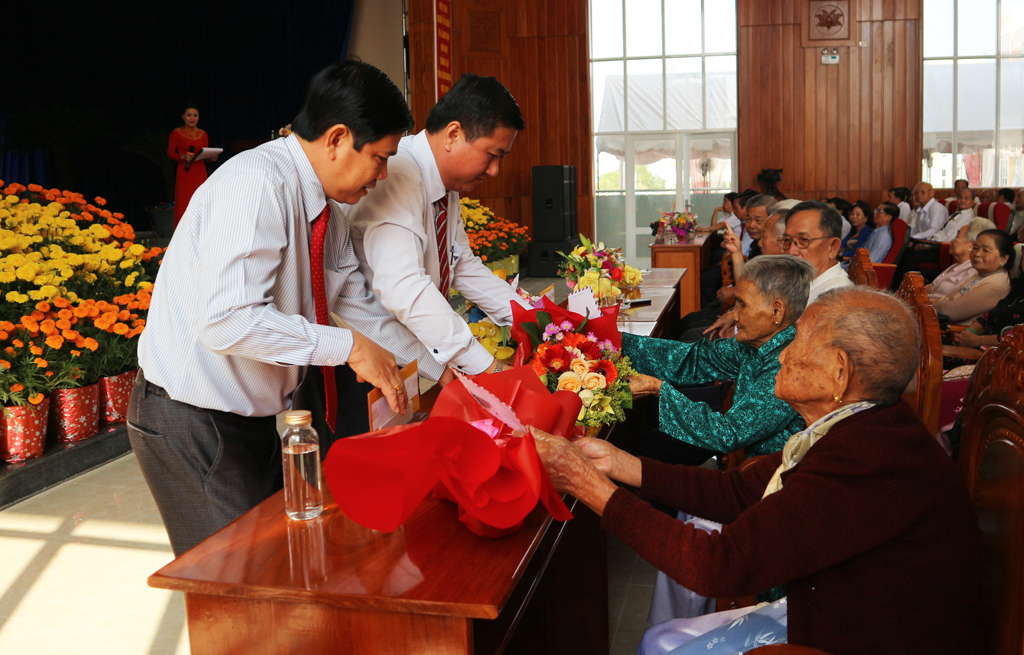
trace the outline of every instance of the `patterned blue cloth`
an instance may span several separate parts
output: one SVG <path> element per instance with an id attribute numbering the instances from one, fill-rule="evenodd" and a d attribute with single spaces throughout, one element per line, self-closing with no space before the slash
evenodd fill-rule
<path id="1" fill-rule="evenodd" d="M 689 655 L 698 653 L 716 655 L 736 655 L 765 645 L 787 643 L 788 635 L 788 601 L 784 598 L 773 603 L 767 604 L 724 625 L 705 633 L 670 651 L 666 655 Z"/>
<path id="2" fill-rule="evenodd" d="M 623 334 L 623 351 L 631 360 L 637 371 L 663 380 L 659 399 L 660 431 L 689 444 L 723 453 L 745 448 L 749 457 L 780 451 L 791 435 L 804 429 L 805 423 L 795 410 L 774 395 L 775 376 L 779 369 L 779 354 L 795 337 L 796 329 L 790 325 L 758 349 L 739 343 L 734 339 L 702 340 L 694 344 Z M 723 415 L 705 403 L 692 401 L 671 385 L 703 385 L 723 379 L 735 379 L 736 385 L 732 407 Z"/>

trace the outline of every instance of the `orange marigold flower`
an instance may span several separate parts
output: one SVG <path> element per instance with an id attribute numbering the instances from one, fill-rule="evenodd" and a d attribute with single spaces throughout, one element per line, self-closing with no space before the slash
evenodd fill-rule
<path id="1" fill-rule="evenodd" d="M 33 405 L 37 405 L 41 403 L 45 398 L 42 393 L 38 393 L 31 395 L 28 399 L 29 403 Z"/>
<path id="2" fill-rule="evenodd" d="M 72 356 L 77 357 L 81 355 L 80 351 L 76 349 L 72 349 L 70 352 Z"/>
<path id="3" fill-rule="evenodd" d="M 105 206 L 107 202 L 104 198 L 97 196 L 95 199 L 96 204 L 101 206 Z"/>
<path id="4" fill-rule="evenodd" d="M 113 326 L 113 332 L 120 335 L 125 335 L 129 331 L 129 327 L 123 323 L 115 323 Z"/>
<path id="5" fill-rule="evenodd" d="M 54 374 L 55 373 L 51 370 L 52 371 L 46 371 L 45 375 L 48 377 L 52 377 Z"/>
<path id="6" fill-rule="evenodd" d="M 24 347 L 24 343 L 20 340 L 15 338 L 12 342 L 14 346 L 20 348 Z"/>
<path id="7" fill-rule="evenodd" d="M 70 321 L 63 319 L 61 319 L 56 322 L 56 327 L 61 330 L 66 330 L 70 329 L 71 325 Z"/>
<path id="8" fill-rule="evenodd" d="M 60 297 L 56 297 L 52 299 L 53 305 L 59 308 L 65 308 L 69 307 L 70 303 L 66 298 Z"/>
<path id="9" fill-rule="evenodd" d="M 117 320 L 124 321 L 128 320 L 130 316 L 130 312 L 127 310 L 121 310 L 117 315 Z"/>
<path id="10" fill-rule="evenodd" d="M 27 190 L 31 192 L 36 193 L 43 191 L 43 187 L 37 184 L 29 184 L 27 188 Z"/>
<path id="11" fill-rule="evenodd" d="M 0 330 L 0 341 L 3 341 L 9 338 L 9 336 L 8 332 Z"/>
<path id="12" fill-rule="evenodd" d="M 49 312 L 51 308 L 50 304 L 45 301 L 41 301 L 36 304 L 36 309 L 41 312 Z"/>
<path id="13" fill-rule="evenodd" d="M 6 360 L 0 360 L 0 367 L 4 368 L 9 370 L 11 367 L 11 363 Z"/>
<path id="14" fill-rule="evenodd" d="M 54 334 L 58 332 L 55 322 L 51 319 L 47 319 L 40 323 L 39 330 L 40 331 L 45 334 L 50 335 Z"/>
<path id="15" fill-rule="evenodd" d="M 0 321 L 0 330 L 8 332 L 13 331 L 15 327 L 14 324 L 8 321 L 4 320 L 5 321 Z"/>
<path id="16" fill-rule="evenodd" d="M 31 311 L 30 317 L 36 321 L 40 321 L 44 319 L 45 318 L 45 314 L 37 310 L 32 312 Z"/>
<path id="17" fill-rule="evenodd" d="M 69 320 L 75 316 L 72 310 L 65 308 L 57 312 L 58 317 L 63 320 Z"/>
<path id="18" fill-rule="evenodd" d="M 73 313 L 75 317 L 82 318 L 89 316 L 89 310 L 88 306 L 83 304 L 78 306 L 74 308 Z"/>
<path id="19" fill-rule="evenodd" d="M 10 392 L 12 393 L 16 393 L 22 391 L 24 388 L 23 384 L 19 383 L 16 383 L 10 386 Z"/>
<path id="20" fill-rule="evenodd" d="M 84 341 L 83 346 L 91 351 L 95 351 L 98 347 L 98 342 L 94 339 L 88 336 Z"/>
<path id="21" fill-rule="evenodd" d="M 75 341 L 81 337 L 78 331 L 70 329 L 62 330 L 61 334 L 64 338 L 68 340 Z"/>
<path id="22" fill-rule="evenodd" d="M 30 353 L 37 356 L 42 355 L 42 351 L 41 347 L 40 347 L 33 343 L 33 344 L 30 345 Z"/>
<path id="23" fill-rule="evenodd" d="M 36 357 L 33 361 L 39 368 L 44 368 L 48 367 L 48 361 L 40 357 Z"/>
<path id="24" fill-rule="evenodd" d="M 59 349 L 63 346 L 64 342 L 64 337 L 57 335 L 52 335 L 47 338 L 45 342 L 48 346 L 54 349 Z"/>

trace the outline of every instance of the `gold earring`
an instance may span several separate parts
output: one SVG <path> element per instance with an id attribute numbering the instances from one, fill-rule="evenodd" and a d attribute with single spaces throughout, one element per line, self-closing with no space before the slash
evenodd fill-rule
<path id="1" fill-rule="evenodd" d="M 838 404 L 841 400 L 840 396 L 838 395 L 834 395 L 834 401 Z"/>

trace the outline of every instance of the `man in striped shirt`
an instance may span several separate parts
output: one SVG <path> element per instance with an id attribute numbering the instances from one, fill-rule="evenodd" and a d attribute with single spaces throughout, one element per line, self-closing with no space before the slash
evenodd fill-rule
<path id="1" fill-rule="evenodd" d="M 197 190 L 174 235 L 156 281 L 146 329 L 139 344 L 140 372 L 130 401 L 128 431 L 133 448 L 178 556 L 281 488 L 282 466 L 275 416 L 291 407 L 291 397 L 307 367 L 345 365 L 385 393 L 393 409 L 404 412 L 407 402 L 394 356 L 374 341 L 395 352 L 400 361 L 417 360 L 435 378 L 443 369 L 367 291 L 352 248 L 343 204 L 354 204 L 387 175 L 387 162 L 413 121 L 402 94 L 380 70 L 362 62 L 344 61 L 330 65 L 313 78 L 304 106 L 293 123 L 295 134 L 238 155 L 222 166 Z M 332 374 L 326 391 L 329 424 L 337 419 Z M 338 313 L 353 330 L 330 326 L 329 313 Z"/>

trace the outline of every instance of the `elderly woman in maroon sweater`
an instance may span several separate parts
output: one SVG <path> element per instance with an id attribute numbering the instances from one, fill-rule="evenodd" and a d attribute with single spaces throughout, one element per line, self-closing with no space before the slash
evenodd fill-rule
<path id="1" fill-rule="evenodd" d="M 726 472 L 665 464 L 629 455 L 605 442 L 584 438 L 573 443 L 535 431 L 538 449 L 556 486 L 580 499 L 602 517 L 602 526 L 676 581 L 706 596 L 750 596 L 784 583 L 788 597 L 714 629 L 708 617 L 679 621 L 704 621 L 703 629 L 689 625 L 689 635 L 666 645 L 664 623 L 649 630 L 648 635 L 660 629 L 661 652 L 743 652 L 764 644 L 786 640 L 839 655 L 878 653 L 966 655 L 979 652 L 981 589 L 979 532 L 973 507 L 950 459 L 900 396 L 914 373 L 919 356 L 919 329 L 907 308 L 895 298 L 861 287 L 832 290 L 808 307 L 797 323 L 797 338 L 781 353 L 775 393 L 801 413 L 809 428 L 792 436 L 782 452 L 767 456 L 745 469 Z M 657 501 L 724 525 L 720 532 L 706 533 L 652 508 L 648 501 Z M 658 648 L 645 637 L 644 653 Z M 635 489 L 618 488 L 612 479 Z"/>

